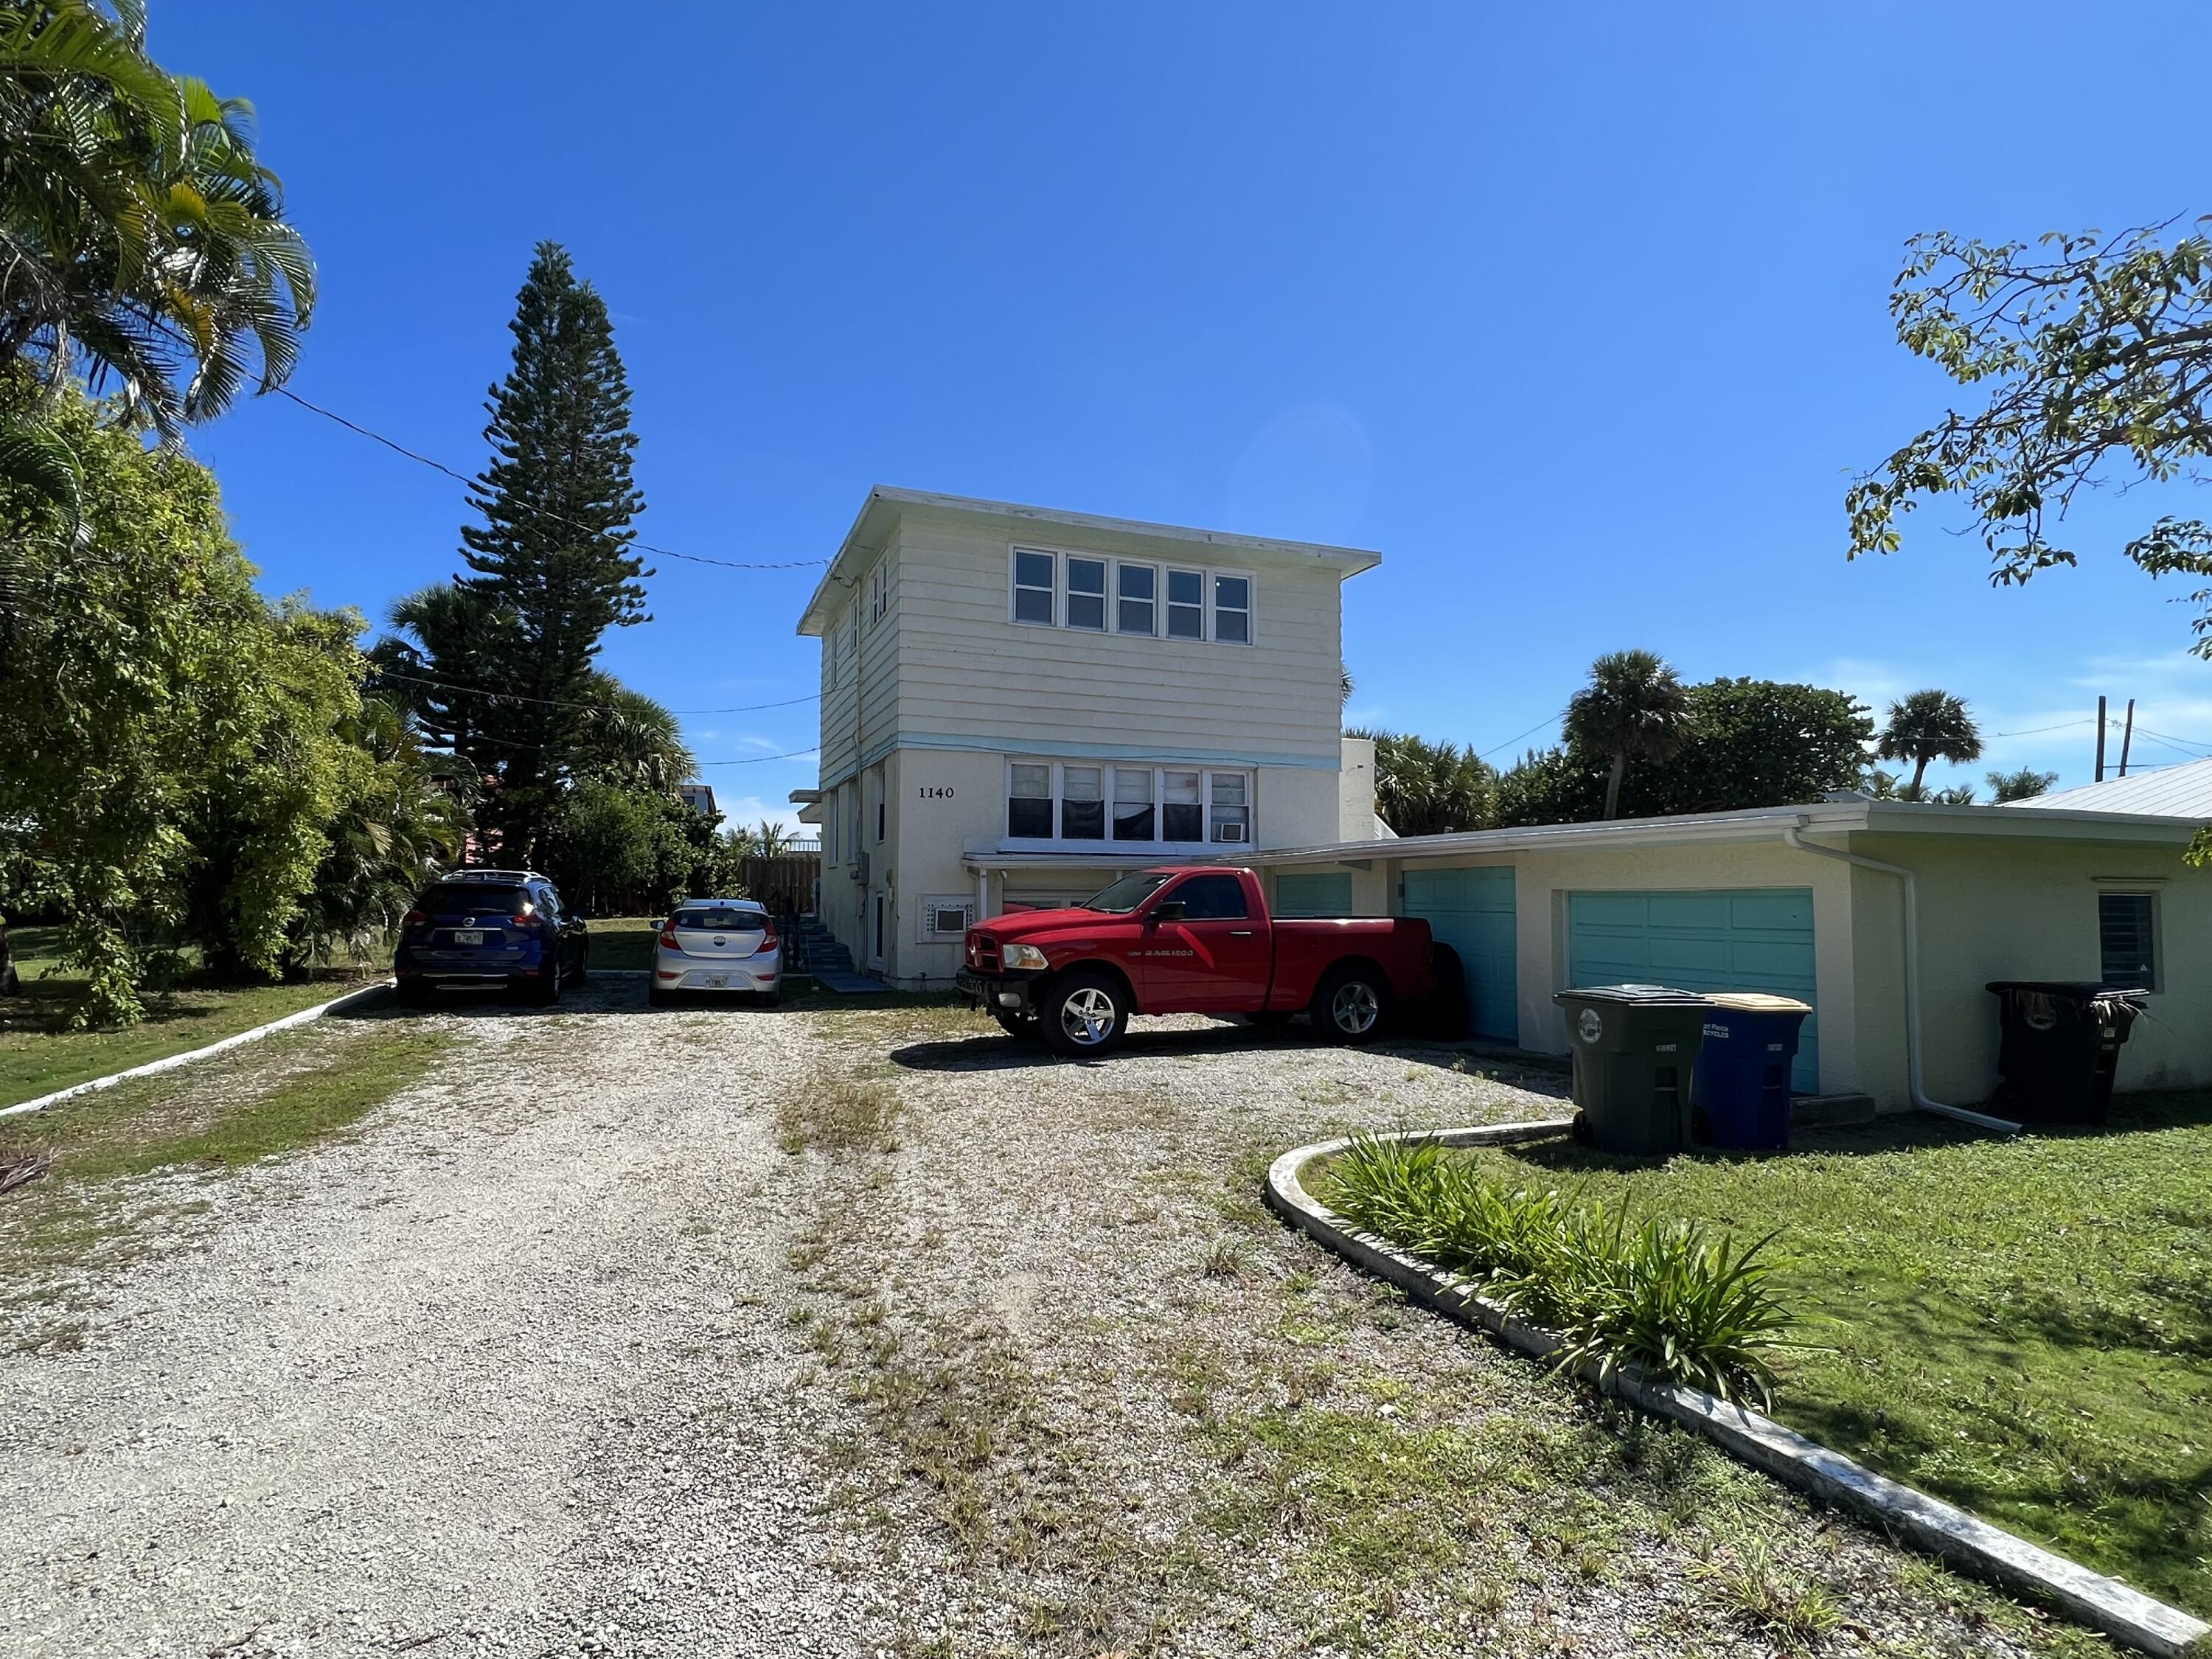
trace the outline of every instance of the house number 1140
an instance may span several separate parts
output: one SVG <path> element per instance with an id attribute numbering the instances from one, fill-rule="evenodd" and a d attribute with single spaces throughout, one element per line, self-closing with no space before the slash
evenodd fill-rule
<path id="1" fill-rule="evenodd" d="M 955 798 L 955 791 L 951 787 L 932 786 L 919 786 L 917 791 L 918 799 L 948 799 Z"/>

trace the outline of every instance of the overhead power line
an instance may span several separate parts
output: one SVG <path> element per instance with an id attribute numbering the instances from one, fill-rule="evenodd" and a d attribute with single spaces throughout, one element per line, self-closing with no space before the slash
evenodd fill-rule
<path id="1" fill-rule="evenodd" d="M 1486 759 L 1511 747 L 1528 737 L 1563 719 L 1566 711 L 1562 710 L 1490 750 L 1482 752 L 1477 758 Z"/>
<path id="2" fill-rule="evenodd" d="M 479 480 L 305 398 L 285 386 L 273 388 L 280 395 L 308 411 L 474 489 L 481 489 Z M 726 568 L 766 571 L 806 568 L 830 564 L 828 558 L 778 562 L 738 562 L 690 553 L 641 540 L 632 540 L 627 546 L 654 556 Z M 515 505 L 540 517 L 597 535 L 606 535 L 605 531 L 550 509 L 517 501 Z"/>
<path id="3" fill-rule="evenodd" d="M 501 691 L 377 666 L 372 670 L 375 677 L 503 701 L 590 710 L 603 709 L 603 704 L 570 700 L 542 697 L 508 691 Z M 680 715 L 714 714 L 758 711 L 793 706 L 818 700 L 822 694 L 817 693 L 774 702 L 710 709 L 672 709 L 667 712 Z"/>

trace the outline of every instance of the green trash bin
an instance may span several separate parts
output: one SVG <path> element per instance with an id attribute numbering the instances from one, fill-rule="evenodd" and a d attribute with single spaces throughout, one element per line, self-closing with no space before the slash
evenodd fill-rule
<path id="1" fill-rule="evenodd" d="M 1577 1127 L 1601 1151 L 1636 1156 L 1667 1156 L 1690 1147 L 1692 1073 L 1711 1004 L 1698 994 L 1662 986 L 1627 984 L 1569 989 L 1555 994 L 1554 1000 L 1565 1012 L 1573 1059 L 1573 1097 L 1581 1111 Z"/>

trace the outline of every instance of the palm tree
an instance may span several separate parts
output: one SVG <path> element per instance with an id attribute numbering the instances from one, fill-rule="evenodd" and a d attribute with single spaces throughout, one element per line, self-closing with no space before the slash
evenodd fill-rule
<path id="1" fill-rule="evenodd" d="M 584 737 L 584 771 L 623 787 L 671 795 L 697 769 L 695 756 L 683 740 L 679 719 L 658 701 L 621 684 L 611 677 L 594 671 L 590 676 L 587 695 L 599 708 Z"/>
<path id="2" fill-rule="evenodd" d="M 174 440 L 182 423 L 222 413 L 250 378 L 270 391 L 289 374 L 315 301 L 315 271 L 303 238 L 285 221 L 279 181 L 254 155 L 249 104 L 218 98 L 200 81 L 168 76 L 144 56 L 143 0 L 119 0 L 110 9 L 83 0 L 0 0 L 0 363 L 29 363 L 52 385 L 82 371 L 96 392 L 114 382 L 124 414 Z"/>
<path id="3" fill-rule="evenodd" d="M 1621 787 L 1629 762 L 1659 763 L 1671 758 L 1682 749 L 1689 736 L 1691 719 L 1689 696 L 1677 672 L 1652 652 L 1632 649 L 1602 655 L 1592 664 L 1589 684 L 1571 700 L 1564 724 L 1568 749 L 1610 758 L 1604 815 L 1608 821 L 1617 817 Z"/>
<path id="4" fill-rule="evenodd" d="M 2047 793 L 2058 780 L 2058 773 L 2039 771 L 2030 767 L 2024 767 L 2009 773 L 1994 770 L 1984 775 L 1997 803 L 2030 799 Z"/>
<path id="5" fill-rule="evenodd" d="M 1381 730 L 1353 730 L 1346 735 L 1375 742 L 1376 811 L 1391 830 L 1401 836 L 1489 828 L 1494 815 L 1496 774 L 1471 751 L 1450 744 L 1433 744 L 1418 737 Z"/>
<path id="6" fill-rule="evenodd" d="M 1905 799 L 1922 799 L 1924 775 L 1930 762 L 1938 759 L 1962 765 L 1980 758 L 1984 746 L 1978 730 L 1963 699 L 1936 688 L 1917 691 L 1891 704 L 1875 750 L 1878 759 L 1914 762 L 1912 776 L 1902 793 Z"/>

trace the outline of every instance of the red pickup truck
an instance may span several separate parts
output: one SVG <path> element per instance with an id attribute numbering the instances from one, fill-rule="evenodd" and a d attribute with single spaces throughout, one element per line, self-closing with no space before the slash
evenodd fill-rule
<path id="1" fill-rule="evenodd" d="M 1132 1013 L 1200 1012 L 1243 1015 L 1264 1024 L 1310 1011 L 1316 1031 L 1328 1040 L 1357 1044 L 1378 1036 L 1393 1004 L 1426 998 L 1436 988 L 1435 950 L 1427 922 L 1412 919 L 1273 920 L 1253 872 L 1218 866 L 1171 866 L 1131 873 L 1077 908 L 1009 914 L 969 928 L 957 983 L 972 1006 L 988 1009 L 1011 1034 L 1036 1035 L 1065 1055 L 1097 1056 L 1120 1044 Z"/>

